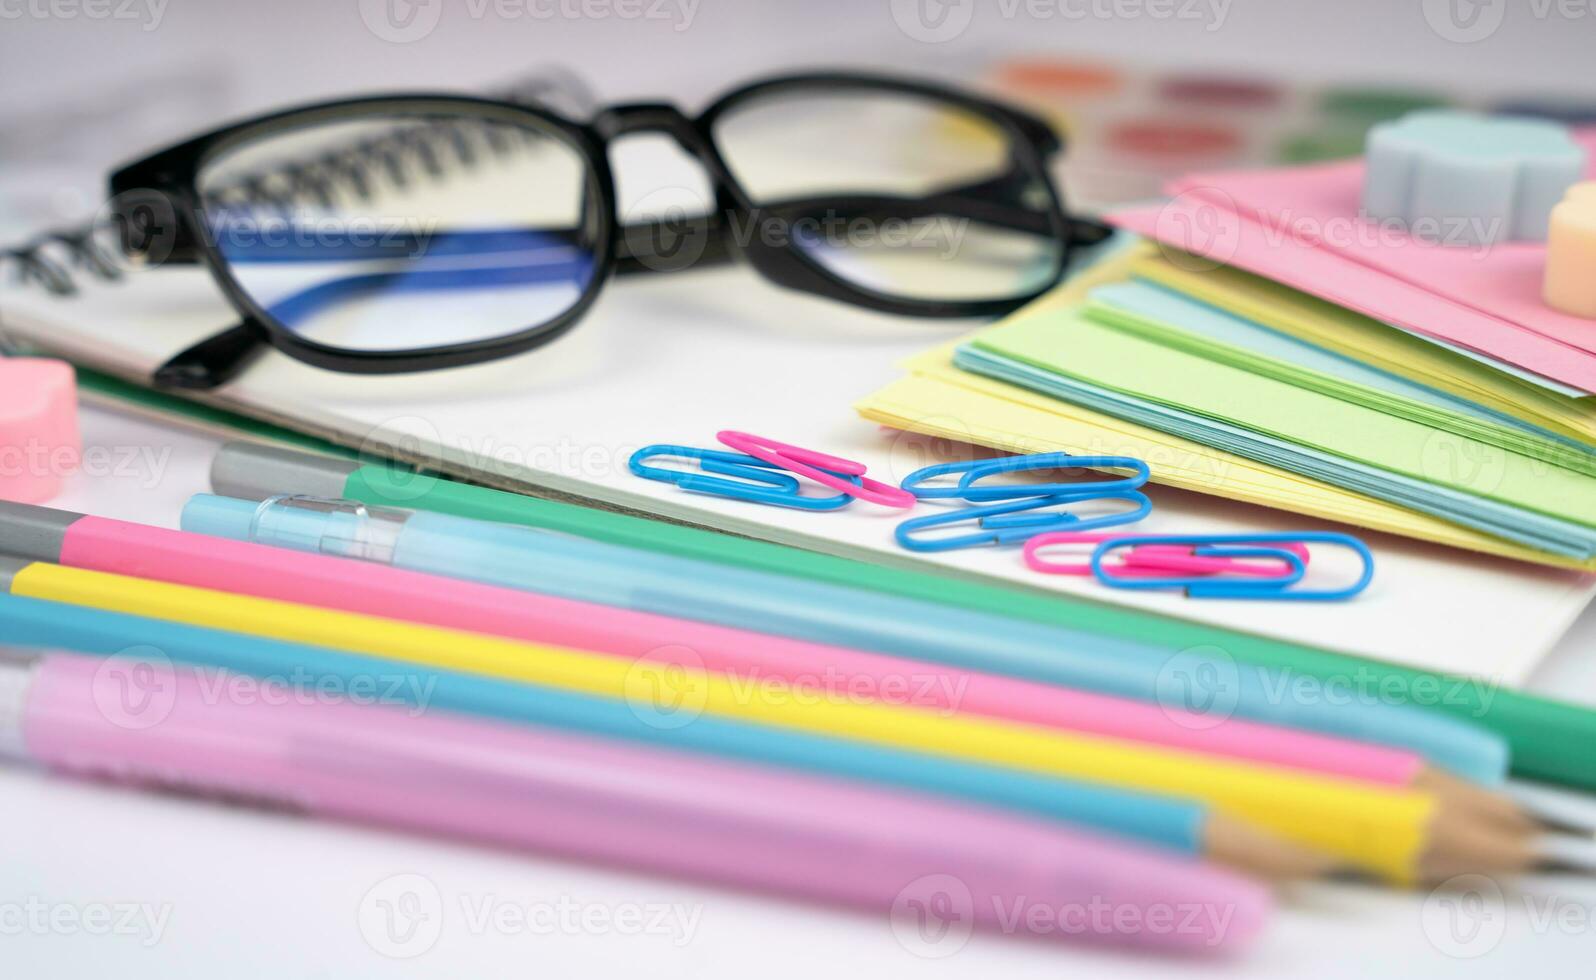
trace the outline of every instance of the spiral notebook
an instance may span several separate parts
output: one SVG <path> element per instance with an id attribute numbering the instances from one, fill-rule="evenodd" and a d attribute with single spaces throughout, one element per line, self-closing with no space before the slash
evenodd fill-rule
<path id="1" fill-rule="evenodd" d="M 1465 672 L 1511 683 L 1521 681 L 1596 592 L 1596 582 L 1573 572 L 1509 561 L 1383 535 L 1368 535 L 1379 561 L 1375 584 L 1356 601 L 1342 604 L 1200 602 L 1173 595 L 1102 590 L 1090 581 L 1034 575 L 1013 550 L 981 549 L 927 555 L 902 551 L 891 536 L 900 514 L 860 503 L 842 512 L 815 514 L 691 494 L 630 475 L 626 460 L 637 447 L 658 442 L 709 446 L 720 428 L 740 428 L 860 460 L 880 479 L 895 482 L 920 465 L 968 454 L 967 445 L 862 423 L 850 405 L 894 379 L 900 362 L 932 346 L 949 342 L 970 326 L 889 317 L 773 287 L 746 268 L 737 267 L 625 278 L 612 283 L 580 326 L 550 347 L 499 362 L 445 372 L 381 377 L 329 373 L 270 352 L 234 382 L 200 399 L 204 405 L 378 455 L 431 462 L 453 475 L 521 492 L 566 496 L 856 559 L 921 568 L 1033 590 L 1066 592 L 1261 634 L 1425 667 Z M 10 343 L 53 354 L 138 385 L 173 354 L 235 322 L 207 272 L 175 267 L 126 274 L 113 283 L 80 274 L 72 295 L 52 294 L 43 275 L 0 289 L 0 326 Z M 1334 527 L 1292 514 L 1155 486 L 1155 514 L 1138 531 L 1217 533 Z M 634 180 L 622 173 L 623 209 L 673 164 L 659 159 Z M 1324 574 L 1335 575 L 1337 557 L 1326 555 Z M 0 228 L 0 241 L 25 237 Z"/>

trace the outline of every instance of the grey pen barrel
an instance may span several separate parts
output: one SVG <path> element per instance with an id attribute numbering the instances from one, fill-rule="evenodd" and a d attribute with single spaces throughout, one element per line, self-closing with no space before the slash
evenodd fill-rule
<path id="1" fill-rule="evenodd" d="M 83 514 L 0 500 L 0 554 L 16 556 L 51 562 L 59 561 L 65 541 L 66 533 L 72 524 L 82 518 Z"/>
<path id="2" fill-rule="evenodd" d="M 0 594 L 7 594 L 11 592 L 15 576 L 31 565 L 35 563 L 32 559 L 11 556 L 4 554 L 0 554 Z"/>
<path id="3" fill-rule="evenodd" d="M 347 478 L 363 465 L 353 460 L 311 455 L 304 452 L 254 443 L 229 443 L 217 454 L 212 463 L 210 478 L 213 490 L 217 495 L 256 500 L 282 492 L 281 488 L 293 488 L 293 492 L 310 496 L 337 498 L 344 497 Z"/>

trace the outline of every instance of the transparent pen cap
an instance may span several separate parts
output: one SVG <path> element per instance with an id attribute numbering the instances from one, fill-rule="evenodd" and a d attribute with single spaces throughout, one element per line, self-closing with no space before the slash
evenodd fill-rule
<path id="1" fill-rule="evenodd" d="M 392 564 L 400 534 L 410 514 L 404 510 L 370 506 L 357 501 L 298 495 L 281 495 L 266 499 L 256 506 L 248 538 L 258 542 L 341 557 Z"/>
<path id="2" fill-rule="evenodd" d="M 23 759 L 27 757 L 25 737 L 27 702 L 33 685 L 37 667 L 45 655 L 40 651 L 0 646 L 0 759 Z"/>

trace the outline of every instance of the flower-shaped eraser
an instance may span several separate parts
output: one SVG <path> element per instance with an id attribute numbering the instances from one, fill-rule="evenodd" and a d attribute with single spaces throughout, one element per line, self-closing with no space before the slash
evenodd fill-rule
<path id="1" fill-rule="evenodd" d="M 1544 281 L 1543 298 L 1549 306 L 1576 316 L 1596 319 L 1596 181 L 1572 185 L 1562 201 L 1551 212 Z"/>
<path id="2" fill-rule="evenodd" d="M 1371 128 L 1365 145 L 1366 173 L 1363 200 L 1364 211 L 1373 219 L 1400 221 L 1414 236 L 1447 244 L 1476 245 L 1511 240 L 1545 241 L 1550 214 L 1568 187 L 1584 176 L 1586 152 L 1569 137 L 1567 127 L 1551 121 L 1520 117 L 1494 117 L 1454 110 L 1425 110 Z"/>
<path id="3" fill-rule="evenodd" d="M 60 491 L 65 476 L 77 468 L 81 457 L 81 437 L 79 433 L 75 377 L 72 367 L 64 361 L 35 358 L 0 358 L 0 499 L 25 503 L 41 503 L 54 497 Z"/>

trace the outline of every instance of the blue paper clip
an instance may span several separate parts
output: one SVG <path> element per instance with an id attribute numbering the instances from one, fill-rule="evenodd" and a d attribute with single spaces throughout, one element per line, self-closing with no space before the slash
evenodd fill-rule
<path id="1" fill-rule="evenodd" d="M 900 488 L 923 500 L 961 498 L 963 491 L 957 486 L 935 487 L 925 487 L 920 484 L 935 478 L 952 474 L 965 472 L 991 462 L 990 458 L 970 461 L 959 461 L 930 465 L 914 471 L 901 481 Z"/>
<path id="2" fill-rule="evenodd" d="M 1281 533 L 1220 535 L 1126 536 L 1109 539 L 1099 544 L 1091 555 L 1090 566 L 1095 577 L 1104 585 L 1125 589 L 1155 589 L 1182 588 L 1188 596 L 1198 598 L 1241 598 L 1304 601 L 1325 601 L 1345 599 L 1357 595 L 1369 585 L 1374 573 L 1374 558 L 1363 542 L 1349 535 L 1330 532 L 1285 532 Z M 1156 578 L 1150 577 L 1127 578 L 1114 576 L 1104 570 L 1103 560 L 1117 549 L 1148 545 L 1193 545 L 1193 554 L 1220 557 L 1263 557 L 1285 561 L 1292 569 L 1287 576 L 1255 579 L 1228 579 L 1212 576 Z M 1286 549 L 1266 547 L 1271 542 L 1316 542 L 1343 545 L 1360 556 L 1363 568 L 1357 580 L 1349 586 L 1333 589 L 1291 589 L 1306 573 L 1306 564 L 1299 556 Z"/>
<path id="3" fill-rule="evenodd" d="M 1148 481 L 1150 474 L 1148 465 L 1138 458 L 1119 456 L 1074 456 L 1067 453 L 1057 452 L 994 459 L 968 466 L 956 489 L 948 496 L 957 496 L 972 502 L 994 501 L 1041 495 L 1087 497 L 1137 490 Z M 1134 470 L 1134 475 L 1118 479 L 1076 483 L 1016 484 L 977 486 L 978 481 L 997 474 L 1068 468 L 1109 468 Z"/>
<path id="4" fill-rule="evenodd" d="M 901 522 L 894 531 L 896 539 L 903 548 L 921 552 L 938 552 L 990 544 L 1003 545 L 1020 543 L 1038 534 L 1059 530 L 1084 530 L 1130 523 L 1143 519 L 1151 512 L 1151 501 L 1138 491 L 1124 491 L 1103 494 L 1088 498 L 1075 495 L 1032 497 L 986 505 L 963 507 L 943 513 L 914 518 Z M 1082 503 L 1094 499 L 1116 499 L 1132 501 L 1138 506 L 1130 511 L 1084 519 L 1067 511 L 1030 513 L 1043 508 Z M 941 538 L 918 538 L 914 535 L 923 529 L 975 520 L 982 530 L 968 534 Z"/>
<path id="5" fill-rule="evenodd" d="M 802 494 L 799 479 L 771 463 L 740 453 L 672 445 L 651 445 L 638 450 L 629 459 L 629 468 L 633 474 L 646 479 L 673 484 L 686 491 L 779 506 L 818 511 L 836 510 L 848 505 L 853 498 L 841 493 L 830 496 L 807 496 Z M 700 471 L 679 470 L 647 465 L 646 461 L 659 456 L 698 460 Z M 857 483 L 855 477 L 841 477 Z"/>

